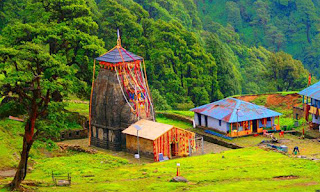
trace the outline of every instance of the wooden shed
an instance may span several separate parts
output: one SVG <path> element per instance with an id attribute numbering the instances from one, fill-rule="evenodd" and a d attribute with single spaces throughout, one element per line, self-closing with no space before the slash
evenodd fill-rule
<path id="1" fill-rule="evenodd" d="M 194 150 L 195 146 L 195 133 L 179 128 L 167 124 L 159 123 L 143 119 L 142 119 L 127 128 L 122 133 L 126 134 L 126 146 L 127 150 L 133 152 L 137 152 L 137 131 L 134 125 L 138 125 L 142 128 L 139 132 L 139 140 L 140 152 L 144 155 L 153 156 L 155 161 L 159 161 L 159 153 L 161 153 L 171 159 L 171 158 L 179 156 L 187 156 L 189 153 L 189 142 Z"/>

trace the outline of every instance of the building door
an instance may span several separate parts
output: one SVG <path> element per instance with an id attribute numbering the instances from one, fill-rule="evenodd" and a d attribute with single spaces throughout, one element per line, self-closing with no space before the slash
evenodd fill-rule
<path id="1" fill-rule="evenodd" d="M 200 127 L 201 125 L 201 114 L 197 113 L 198 117 L 198 121 Z"/>
<path id="2" fill-rule="evenodd" d="M 176 145 L 177 144 L 173 143 L 171 145 L 171 155 L 172 157 L 176 155 Z"/>
<path id="3" fill-rule="evenodd" d="M 208 118 L 209 117 L 205 116 L 205 127 L 208 127 Z"/>
<path id="4" fill-rule="evenodd" d="M 253 131 L 252 129 L 253 132 L 257 132 L 257 121 L 259 120 L 252 120 L 252 124 L 253 122 L 252 127 Z"/>

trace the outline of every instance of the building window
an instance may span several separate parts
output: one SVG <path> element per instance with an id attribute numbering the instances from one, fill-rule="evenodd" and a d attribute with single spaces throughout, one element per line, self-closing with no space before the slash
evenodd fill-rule
<path id="1" fill-rule="evenodd" d="M 269 117 L 268 116 L 267 121 L 271 121 L 271 118 Z"/>
<path id="2" fill-rule="evenodd" d="M 221 126 L 221 120 L 219 120 L 219 126 Z"/>

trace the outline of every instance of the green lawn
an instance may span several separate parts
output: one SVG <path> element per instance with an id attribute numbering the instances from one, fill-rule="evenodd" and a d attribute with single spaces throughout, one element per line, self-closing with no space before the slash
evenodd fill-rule
<path id="1" fill-rule="evenodd" d="M 320 164 L 309 160 L 290 158 L 279 153 L 263 150 L 255 147 L 242 149 L 226 151 L 220 154 L 209 154 L 201 156 L 190 157 L 177 159 L 159 163 L 145 164 L 140 165 L 136 164 L 128 164 L 126 160 L 103 154 L 90 155 L 81 153 L 73 156 L 65 157 L 58 157 L 47 159 L 37 161 L 34 171 L 27 176 L 26 180 L 30 180 L 35 182 L 37 186 L 28 188 L 41 191 L 187 191 L 213 191 L 218 192 L 241 191 L 314 191 L 320 188 L 320 175 L 318 174 L 320 170 Z M 72 179 L 72 185 L 69 187 L 56 187 L 52 185 L 51 172 L 53 170 L 57 173 L 64 174 L 71 173 Z M 188 179 L 190 183 L 173 183 L 168 181 L 176 174 L 176 163 L 181 163 L 181 175 Z M 290 176 L 291 174 L 298 177 L 294 179 L 287 179 L 279 180 L 274 177 L 281 176 Z"/>
<path id="2" fill-rule="evenodd" d="M 157 115 L 156 120 L 157 122 L 167 124 L 173 125 L 180 128 L 187 129 L 191 129 L 193 128 L 191 124 L 181 121 L 170 119 L 165 117 L 161 115 Z"/>
<path id="3" fill-rule="evenodd" d="M 160 111 L 158 112 L 163 112 L 171 114 L 175 114 L 180 115 L 187 117 L 193 118 L 194 116 L 194 112 L 190 111 L 184 111 L 174 110 L 171 110 L 167 111 Z"/>

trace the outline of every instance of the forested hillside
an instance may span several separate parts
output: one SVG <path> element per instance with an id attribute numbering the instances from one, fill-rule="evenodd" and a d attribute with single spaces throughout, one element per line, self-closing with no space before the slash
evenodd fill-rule
<path id="1" fill-rule="evenodd" d="M 149 83 L 158 109 L 171 108 L 189 109 L 194 106 L 202 104 L 235 94 L 271 92 L 301 89 L 307 85 L 308 72 L 300 61 L 293 59 L 291 55 L 284 52 L 272 52 L 271 45 L 264 43 L 261 37 L 253 36 L 248 32 L 248 36 L 239 29 L 231 24 L 227 24 L 227 14 L 224 10 L 226 1 L 214 1 L 170 0 L 166 1 L 160 0 L 95 0 L 1 0 L 0 5 L 0 71 L 6 78 L 8 71 L 3 70 L 9 53 L 15 55 L 21 46 L 31 42 L 43 48 L 44 52 L 51 55 L 57 62 L 65 64 L 68 74 L 68 89 L 80 97 L 89 98 L 93 58 L 116 45 L 116 29 L 120 29 L 123 47 L 145 58 Z M 240 21 L 244 31 L 255 27 L 248 24 L 247 28 L 240 14 Z M 4 86 L 13 83 L 7 80 L 0 84 Z M 278 50 L 284 50 L 289 52 L 282 43 Z M 243 1 L 233 2 L 234 7 Z M 261 43 L 253 43 L 248 40 L 257 41 Z"/>
<path id="2" fill-rule="evenodd" d="M 291 54 L 297 59 L 301 60 L 310 71 L 319 78 L 320 66 L 319 67 L 320 56 L 320 0 L 240 0 L 236 1 L 226 0 L 194 0 L 198 9 L 199 16 L 202 21 L 204 29 L 210 30 L 207 26 L 213 21 L 226 26 L 230 25 L 233 30 L 239 33 L 241 41 L 250 46 L 263 46 L 272 51 L 278 51 L 282 50 Z"/>

